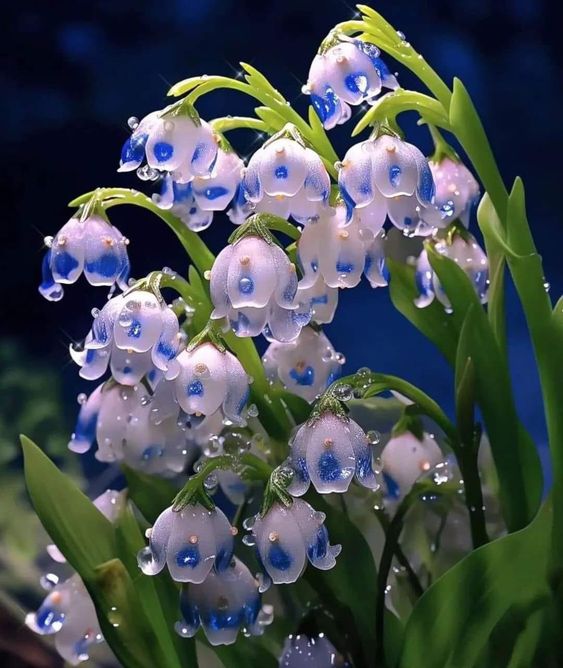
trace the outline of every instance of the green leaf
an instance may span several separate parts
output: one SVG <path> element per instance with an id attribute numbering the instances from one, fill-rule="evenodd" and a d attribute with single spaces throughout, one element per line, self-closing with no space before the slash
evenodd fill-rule
<path id="1" fill-rule="evenodd" d="M 269 652 L 254 638 L 245 638 L 240 634 L 235 644 L 228 646 L 216 646 L 211 648 L 220 660 L 225 668 L 246 668 L 250 667 L 269 668 L 278 668 L 278 660 Z"/>
<path id="2" fill-rule="evenodd" d="M 178 491 L 171 483 L 163 479 L 148 475 L 134 470 L 125 465 L 122 465 L 122 470 L 126 478 L 128 487 L 128 494 L 147 521 L 152 525 L 163 510 L 171 505 Z"/>
<path id="3" fill-rule="evenodd" d="M 547 501 L 537 518 L 525 529 L 499 539 L 472 552 L 435 582 L 418 601 L 407 623 L 399 666 L 405 668 L 419 665 L 423 656 L 425 668 L 470 668 L 475 665 L 494 628 L 511 606 L 522 605 L 549 594 L 546 578 L 549 548 L 549 533 L 551 521 L 551 504 Z M 529 575 L 532 567 L 534 576 Z"/>
<path id="4" fill-rule="evenodd" d="M 468 350 L 466 350 L 467 342 L 465 336 L 463 327 L 458 348 L 458 354 L 456 362 L 455 375 L 456 415 L 457 427 L 462 443 L 468 446 L 473 443 L 474 425 L 475 383 L 475 372 L 472 358 Z"/>

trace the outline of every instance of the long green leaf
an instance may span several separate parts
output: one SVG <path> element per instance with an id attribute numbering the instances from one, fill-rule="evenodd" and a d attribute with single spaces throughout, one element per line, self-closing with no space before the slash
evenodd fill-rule
<path id="1" fill-rule="evenodd" d="M 128 494 L 147 521 L 152 525 L 163 510 L 170 506 L 178 490 L 169 482 L 163 479 L 141 473 L 123 465 L 122 469 L 127 481 L 128 489 Z"/>

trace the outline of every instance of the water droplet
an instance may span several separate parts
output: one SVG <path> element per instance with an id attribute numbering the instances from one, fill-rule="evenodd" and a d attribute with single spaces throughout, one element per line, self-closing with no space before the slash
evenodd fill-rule
<path id="1" fill-rule="evenodd" d="M 254 404 L 250 404 L 247 409 L 247 413 L 248 417 L 254 418 L 258 417 L 259 413 L 259 411 L 256 405 Z"/>
<path id="2" fill-rule="evenodd" d="M 47 591 L 51 590 L 57 585 L 59 581 L 59 577 L 53 573 L 47 573 L 40 577 L 40 584 L 43 589 Z"/>
<path id="3" fill-rule="evenodd" d="M 274 616 L 274 609 L 272 605 L 268 604 L 264 604 L 259 612 L 257 617 L 257 621 L 260 626 L 265 626 L 269 625 L 273 622 Z"/>
<path id="4" fill-rule="evenodd" d="M 135 130 L 138 126 L 139 124 L 139 120 L 136 116 L 132 116 L 128 118 L 127 123 L 127 124 L 131 130 Z"/>
<path id="5" fill-rule="evenodd" d="M 153 556 L 152 549 L 148 546 L 139 551 L 137 555 L 137 563 L 140 569 L 144 574 L 149 575 L 154 575 L 158 573 L 158 568 Z"/>
<path id="6" fill-rule="evenodd" d="M 342 401 L 350 401 L 353 397 L 353 391 L 351 386 L 347 384 L 343 384 L 345 385 L 340 385 L 335 388 L 334 394 L 338 400 Z"/>
<path id="7" fill-rule="evenodd" d="M 152 397 L 148 395 L 143 395 L 142 397 L 141 395 L 140 402 L 141 406 L 145 406 L 149 405 L 152 401 Z M 159 410 L 157 409 L 156 409 L 157 411 Z"/>
<path id="8" fill-rule="evenodd" d="M 329 347 L 327 347 L 322 354 L 322 360 L 326 362 L 332 360 L 333 354 L 333 350 Z"/>
<path id="9" fill-rule="evenodd" d="M 397 29 L 397 34 L 401 41 L 406 39 L 405 35 L 402 31 L 398 30 Z"/>
<path id="10" fill-rule="evenodd" d="M 543 285 L 545 292 L 549 292 L 551 287 L 551 286 L 549 282 L 545 281 L 543 284 Z"/>
<path id="11" fill-rule="evenodd" d="M 206 270 L 204 273 L 204 277 L 206 280 L 210 280 L 211 276 L 211 272 L 210 270 Z"/>
<path id="12" fill-rule="evenodd" d="M 217 488 L 218 483 L 218 479 L 216 474 L 213 473 L 208 476 L 207 477 L 204 482 L 204 486 L 207 491 L 211 491 Z"/>
<path id="13" fill-rule="evenodd" d="M 190 637 L 190 630 L 188 626 L 183 622 L 179 621 L 175 623 L 174 628 L 175 632 L 182 637 Z"/>
<path id="14" fill-rule="evenodd" d="M 242 525 L 245 530 L 251 530 L 253 527 L 256 521 L 256 516 L 252 516 L 244 519 Z"/>
<path id="15" fill-rule="evenodd" d="M 253 535 L 247 534 L 249 535 L 245 535 L 242 539 L 242 541 L 246 546 L 250 547 L 253 547 L 256 543 L 255 537 Z"/>
<path id="16" fill-rule="evenodd" d="M 381 435 L 378 431 L 374 430 L 369 430 L 366 434 L 368 442 L 371 445 L 376 445 L 380 443 L 381 439 Z"/>
<path id="17" fill-rule="evenodd" d="M 43 241 L 45 246 L 49 248 L 51 248 L 53 241 L 53 237 L 51 236 L 45 236 Z"/>
<path id="18" fill-rule="evenodd" d="M 346 358 L 343 353 L 339 352 L 338 351 L 335 355 L 335 358 L 337 362 L 341 365 L 345 364 L 346 360 Z"/>
<path id="19" fill-rule="evenodd" d="M 88 397 L 87 396 L 85 393 L 79 393 L 77 396 L 77 403 L 80 405 L 82 405 L 86 403 Z"/>

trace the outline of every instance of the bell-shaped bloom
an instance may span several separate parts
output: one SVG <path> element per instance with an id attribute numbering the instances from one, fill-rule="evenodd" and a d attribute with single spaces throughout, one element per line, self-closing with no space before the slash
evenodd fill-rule
<path id="1" fill-rule="evenodd" d="M 384 479 L 386 483 L 388 495 L 392 498 L 399 498 L 405 495 L 420 476 L 424 475 L 443 460 L 443 455 L 436 441 L 428 434 L 424 432 L 422 440 L 408 430 L 398 435 L 392 436 L 383 449 L 381 459 Z"/>
<path id="2" fill-rule="evenodd" d="M 71 356 L 81 367 L 80 376 L 89 380 L 97 379 L 105 373 L 109 364 L 115 380 L 121 384 L 134 385 L 146 374 L 156 369 L 172 377 L 179 371 L 175 359 L 185 338 L 180 331 L 177 317 L 164 301 L 151 292 L 143 290 L 134 290 L 112 298 L 96 316 L 90 332 L 86 338 L 83 351 L 78 351 L 71 347 Z"/>
<path id="3" fill-rule="evenodd" d="M 87 452 L 97 441 L 96 460 L 107 463 L 122 461 L 132 468 L 149 474 L 167 476 L 178 474 L 183 471 L 193 442 L 190 424 L 179 419 L 180 408 L 175 400 L 173 382 L 162 379 L 156 386 L 153 396 L 149 394 L 143 385 L 125 386 L 110 381 L 99 386 L 81 406 L 75 430 L 69 443 L 69 450 L 80 453 Z"/>
<path id="4" fill-rule="evenodd" d="M 468 168 L 458 160 L 454 160 L 448 157 L 444 157 L 439 161 L 429 161 L 429 166 L 433 176 L 436 190 L 434 204 L 441 214 L 444 227 L 455 220 L 460 220 L 465 227 L 469 226 L 470 217 L 479 200 L 480 190 L 478 183 Z"/>
<path id="5" fill-rule="evenodd" d="M 169 209 L 185 223 L 192 231 L 201 231 L 211 224 L 214 212 L 225 210 L 239 191 L 244 163 L 234 151 L 220 148 L 217 155 L 217 159 L 210 175 L 206 176 L 196 176 L 191 182 L 184 184 L 175 182 L 170 174 L 163 179 L 161 193 L 152 197 L 158 206 L 164 209 Z"/>
<path id="6" fill-rule="evenodd" d="M 78 575 L 75 575 L 52 589 L 36 612 L 27 614 L 25 624 L 35 632 L 42 635 L 55 634 L 55 647 L 62 658 L 73 666 L 89 658 L 89 647 L 103 641 L 95 609 L 87 591 Z"/>
<path id="7" fill-rule="evenodd" d="M 229 567 L 233 554 L 234 547 L 233 536 L 234 532 L 227 518 L 219 508 L 208 510 L 200 504 L 187 506 L 179 511 L 174 511 L 171 506 L 162 512 L 149 532 L 149 546 L 140 551 L 137 558 L 139 566 L 145 575 L 157 575 L 167 566 L 171 577 L 178 582 L 202 583 L 208 576 L 213 566 L 218 571 L 222 571 Z"/>
<path id="8" fill-rule="evenodd" d="M 161 111 L 151 113 L 140 122 L 126 141 L 122 149 L 119 171 L 133 171 L 141 166 L 145 158 L 148 166 L 153 169 L 170 173 L 177 183 L 189 183 L 194 177 L 210 175 L 217 157 L 218 141 L 210 125 L 195 116 L 177 114 L 169 107 Z"/>
<path id="9" fill-rule="evenodd" d="M 245 172 L 242 183 L 242 187 L 246 198 L 258 212 L 268 212 L 284 218 L 292 217 L 298 222 L 303 224 L 318 217 L 320 212 L 327 204 L 330 191 L 330 178 L 319 155 L 300 141 L 287 135 L 287 131 L 283 130 L 268 141 L 252 155 Z"/>
<path id="10" fill-rule="evenodd" d="M 96 286 L 111 286 L 115 284 L 126 290 L 130 267 L 127 250 L 128 240 L 104 217 L 96 213 L 82 220 L 77 217 L 71 218 L 52 239 L 46 238 L 48 249 L 43 261 L 42 282 L 38 291 L 49 301 L 59 301 L 64 293 L 63 284 L 73 284 L 83 274 L 90 284 Z"/>
<path id="11" fill-rule="evenodd" d="M 456 262 L 471 280 L 482 304 L 487 302 L 489 282 L 489 267 L 488 258 L 475 239 L 470 233 L 464 231 L 463 235 L 455 232 L 452 237 L 437 238 L 432 242 L 435 250 L 441 254 Z M 423 250 L 416 263 L 416 284 L 420 294 L 415 303 L 420 309 L 428 306 L 436 297 L 449 312 L 451 304 L 442 286 L 429 261 L 427 251 Z"/>
<path id="12" fill-rule="evenodd" d="M 268 378 L 273 381 L 280 380 L 288 391 L 301 397 L 310 402 L 314 401 L 330 384 L 340 376 L 343 360 L 342 356 L 338 356 L 329 340 L 323 332 L 314 330 L 310 327 L 304 327 L 295 341 L 288 343 L 275 342 L 270 344 L 263 357 L 263 362 Z"/>
<path id="13" fill-rule="evenodd" d="M 407 201 L 415 206 L 427 206 L 433 201 L 435 188 L 432 175 L 426 159 L 418 148 L 394 136 L 383 134 L 375 139 L 370 139 L 350 147 L 341 164 L 338 179 L 340 192 L 347 206 L 347 219 L 350 220 L 355 209 L 369 208 L 370 227 L 374 234 L 382 228 L 387 212 L 393 223 L 396 216 L 393 208 L 398 201 L 404 205 L 405 201 L 396 198 L 411 198 Z"/>
<path id="14" fill-rule="evenodd" d="M 312 61 L 307 83 L 303 88 L 303 92 L 310 95 L 312 105 L 325 128 L 330 129 L 347 121 L 351 114 L 350 105 L 358 105 L 364 102 L 373 104 L 384 86 L 390 89 L 397 89 L 399 84 L 380 57 L 380 51 L 375 45 L 358 39 L 351 39 L 343 35 L 339 35 L 329 42 L 329 48 L 322 48 Z"/>
<path id="15" fill-rule="evenodd" d="M 372 288 L 384 287 L 388 285 L 389 277 L 389 272 L 386 265 L 385 244 L 385 231 L 381 231 L 370 240 L 366 244 L 366 251 L 364 269 L 364 274 Z"/>
<path id="16" fill-rule="evenodd" d="M 302 284 L 298 285 L 297 300 L 304 305 L 308 304 L 311 311 L 311 321 L 320 324 L 327 324 L 332 322 L 338 305 L 338 288 L 327 286 L 322 277 L 319 273 L 314 283 L 306 286 Z"/>
<path id="17" fill-rule="evenodd" d="M 183 618 L 175 627 L 183 637 L 193 637 L 201 625 L 210 645 L 229 645 L 235 642 L 240 630 L 246 635 L 262 635 L 264 628 L 273 618 L 268 607 L 262 608 L 261 597 L 258 583 L 244 563 L 234 557 L 226 569 L 218 571 L 213 568 L 203 583 L 184 586 L 180 598 L 180 606 Z"/>
<path id="18" fill-rule="evenodd" d="M 324 634 L 320 633 L 317 637 L 309 637 L 305 635 L 288 636 L 285 641 L 279 663 L 279 668 L 344 668 L 348 665 Z"/>
<path id="19" fill-rule="evenodd" d="M 296 496 L 304 495 L 311 482 L 319 493 L 346 492 L 354 478 L 362 486 L 375 490 L 379 487 L 372 465 L 372 450 L 365 433 L 355 421 L 345 416 L 341 417 L 330 412 L 324 412 L 319 417 L 304 424 L 298 429 L 291 444 L 290 463 L 295 473 L 289 488 L 290 493 Z"/>
<path id="20" fill-rule="evenodd" d="M 217 319 L 228 317 L 233 331 L 239 336 L 258 336 L 267 326 L 269 337 L 281 341 L 290 341 L 297 337 L 302 327 L 310 321 L 311 314 L 309 304 L 300 304 L 296 299 L 298 281 L 295 267 L 289 260 L 285 252 L 274 243 L 270 243 L 257 236 L 246 236 L 223 249 L 216 258 L 211 271 L 210 284 L 211 297 L 214 307 L 211 317 Z"/>
<path id="21" fill-rule="evenodd" d="M 306 566 L 308 560 L 314 567 L 324 570 L 332 569 L 341 550 L 341 545 L 330 546 L 328 532 L 324 525 L 325 513 L 315 511 L 308 503 L 300 499 L 294 499 L 289 508 L 276 501 L 264 516 L 258 516 L 252 527 L 257 552 L 261 563 L 267 574 L 275 584 L 293 583 L 300 577 Z"/>
<path id="22" fill-rule="evenodd" d="M 213 343 L 205 342 L 190 350 L 184 350 L 178 357 L 179 373 L 175 380 L 175 392 L 178 403 L 188 415 L 200 415 L 209 416 L 221 409 L 225 417 L 235 423 L 240 424 L 244 422 L 242 414 L 249 396 L 249 379 L 238 359 L 228 351 L 221 352 Z"/>

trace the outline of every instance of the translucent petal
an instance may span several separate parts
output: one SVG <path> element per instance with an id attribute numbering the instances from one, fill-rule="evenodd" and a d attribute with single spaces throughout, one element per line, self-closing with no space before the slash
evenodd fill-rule
<path id="1" fill-rule="evenodd" d="M 347 151 L 338 174 L 338 183 L 342 196 L 349 208 L 348 220 L 351 216 L 350 208 L 367 206 L 374 198 L 373 165 L 374 142 L 366 141 L 353 146 Z"/>
<path id="2" fill-rule="evenodd" d="M 110 462 L 123 459 L 123 445 L 126 435 L 129 416 L 135 405 L 136 391 L 130 387 L 121 387 L 117 385 L 108 385 L 103 391 L 103 398 L 98 417 L 96 429 L 96 438 L 98 446 L 96 457 L 99 461 Z"/>
<path id="3" fill-rule="evenodd" d="M 171 308 L 167 307 L 163 307 L 160 312 L 161 324 L 161 329 L 159 337 L 151 352 L 152 361 L 155 367 L 163 371 L 167 371 L 171 360 L 177 356 L 182 339 L 180 335 L 179 324 L 177 317 Z"/>
<path id="4" fill-rule="evenodd" d="M 344 215 L 344 208 L 340 206 L 337 214 L 330 221 L 330 230 L 325 238 L 323 251 L 320 256 L 320 270 L 327 285 L 331 287 L 349 288 L 354 287 L 359 283 L 364 268 L 365 248 L 357 223 L 353 222 L 346 226 L 341 222 Z"/>
<path id="5" fill-rule="evenodd" d="M 285 252 L 281 248 L 274 244 L 270 247 L 271 259 L 275 268 L 276 276 L 276 286 L 274 295 L 277 303 L 284 308 L 288 308 L 292 306 L 297 292 L 298 284 L 296 269 L 295 265 L 291 263 Z"/>
<path id="6" fill-rule="evenodd" d="M 189 170 L 196 177 L 209 175 L 213 170 L 217 160 L 218 150 L 217 138 L 209 124 L 202 120 L 201 125 L 197 128 L 196 139 L 196 143 L 190 157 Z"/>
<path id="7" fill-rule="evenodd" d="M 331 323 L 334 317 L 338 303 L 338 289 L 327 286 L 320 275 L 311 287 L 305 288 L 300 285 L 297 298 L 300 302 L 309 303 L 312 310 L 312 321 L 320 324 Z"/>
<path id="8" fill-rule="evenodd" d="M 289 206 L 291 217 L 298 223 L 302 225 L 310 224 L 312 222 L 316 221 L 325 210 L 328 209 L 328 200 L 309 200 L 304 189 L 291 198 L 285 198 Z"/>
<path id="9" fill-rule="evenodd" d="M 291 511 L 301 533 L 307 549 L 307 556 L 310 563 L 317 568 L 324 570 L 328 570 L 334 567 L 336 562 L 336 558 L 342 549 L 340 545 L 331 546 L 329 542 L 329 538 L 327 530 L 323 523 L 325 518 L 323 513 L 318 513 L 306 502 L 300 499 L 296 499 L 291 507 Z"/>
<path id="10" fill-rule="evenodd" d="M 79 373 L 80 377 L 89 380 L 96 380 L 102 376 L 107 370 L 109 359 L 109 349 L 99 349 L 95 350 L 91 349 L 87 349 L 83 358 L 84 362 Z"/>
<path id="11" fill-rule="evenodd" d="M 149 541 L 150 559 L 145 558 L 142 564 L 140 560 L 141 556 L 139 553 L 139 565 L 142 571 L 147 575 L 155 575 L 161 572 L 166 564 L 169 551 L 169 545 L 173 531 L 176 525 L 177 515 L 170 506 L 162 512 L 158 517 L 151 530 Z"/>
<path id="12" fill-rule="evenodd" d="M 210 512 L 200 505 L 189 505 L 179 512 L 175 512 L 167 550 L 166 559 L 171 577 L 178 582 L 185 582 L 200 583 L 205 580 L 213 566 L 217 552 L 217 546 L 214 532 L 210 531 Z"/>
<path id="13" fill-rule="evenodd" d="M 327 200 L 330 192 L 330 178 L 322 161 L 318 154 L 310 148 L 305 148 L 305 156 L 307 171 L 303 189 L 307 199 L 313 201 L 323 201 Z"/>
<path id="14" fill-rule="evenodd" d="M 408 431 L 400 435 L 391 438 L 383 450 L 381 457 L 384 473 L 392 478 L 399 487 L 401 495 L 406 494 L 417 479 L 436 465 L 443 459 L 442 453 L 435 440 L 425 435 L 422 441 Z"/>
<path id="15" fill-rule="evenodd" d="M 235 310 L 231 309 L 228 316 L 231 329 L 238 337 L 251 337 L 258 336 L 265 328 L 269 314 L 270 308 L 267 306 L 263 308 L 247 308 Z"/>
<path id="16" fill-rule="evenodd" d="M 155 345 L 159 338 L 162 328 L 162 313 L 163 309 L 158 299 L 153 293 L 142 290 L 136 290 L 122 297 L 121 307 L 114 328 L 114 335 L 115 345 L 122 350 L 130 350 L 141 353 L 147 352 Z"/>
<path id="17" fill-rule="evenodd" d="M 184 411 L 189 414 L 198 414 L 209 415 L 221 408 L 227 393 L 227 372 L 226 355 L 222 353 L 211 343 L 204 343 L 189 351 L 183 351 L 178 357 L 180 371 L 175 383 L 177 400 Z"/>
<path id="18" fill-rule="evenodd" d="M 272 196 L 264 195 L 261 200 L 254 205 L 254 212 L 261 213 L 269 213 L 288 220 L 292 212 L 292 208 L 294 197 L 290 197 L 283 195 Z"/>
<path id="19" fill-rule="evenodd" d="M 82 273 L 84 265 L 84 248 L 83 239 L 84 225 L 76 218 L 71 218 L 61 229 L 54 238 L 51 245 L 50 263 L 52 275 L 55 282 L 63 284 L 70 284 L 75 282 Z"/>
<path id="20" fill-rule="evenodd" d="M 355 472 L 356 464 L 354 454 L 345 422 L 330 413 L 325 413 L 308 428 L 308 438 L 306 460 L 311 481 L 319 493 L 341 492 L 347 491 Z"/>
<path id="21" fill-rule="evenodd" d="M 245 421 L 241 418 L 241 414 L 247 403 L 250 391 L 248 377 L 244 369 L 238 359 L 228 351 L 225 354 L 225 359 L 227 375 L 227 391 L 223 403 L 223 411 L 226 417 L 235 423 L 239 423 Z"/>
<path id="22" fill-rule="evenodd" d="M 214 318 L 220 318 L 226 316 L 230 307 L 230 302 L 227 291 L 227 281 L 230 263 L 233 256 L 233 245 L 227 245 L 217 256 L 212 266 L 210 280 L 210 295 L 214 306 L 214 310 L 211 317 Z"/>
<path id="23" fill-rule="evenodd" d="M 300 287 L 307 288 L 313 285 L 316 281 L 318 276 L 321 251 L 322 245 L 328 231 L 330 223 L 327 216 L 323 216 L 318 222 L 313 222 L 304 227 L 300 238 L 297 243 L 298 255 L 299 263 L 302 270 L 303 276 L 300 282 Z"/>
<path id="24" fill-rule="evenodd" d="M 364 273 L 372 288 L 383 287 L 388 285 L 388 280 L 389 274 L 385 262 L 384 237 L 383 233 L 379 233 L 366 248 L 366 255 L 364 269 Z"/>
<path id="25" fill-rule="evenodd" d="M 64 295 L 64 289 L 62 286 L 55 282 L 51 269 L 51 250 L 49 249 L 45 254 L 42 261 L 42 281 L 38 289 L 39 293 L 46 299 L 53 302 L 60 301 Z"/>
<path id="26" fill-rule="evenodd" d="M 347 428 L 355 459 L 355 480 L 363 486 L 373 490 L 377 489 L 379 485 L 374 472 L 372 462 L 372 451 L 365 433 L 363 430 L 354 420 L 350 419 L 347 424 Z"/>
<path id="27" fill-rule="evenodd" d="M 374 197 L 370 203 L 363 207 L 355 210 L 354 214 L 354 218 L 360 230 L 365 229 L 370 230 L 375 236 L 382 229 L 386 219 L 388 203 L 393 200 L 388 200 L 375 188 L 373 192 Z"/>
<path id="28" fill-rule="evenodd" d="M 126 493 L 124 490 L 118 491 L 112 489 L 108 489 L 94 499 L 93 503 L 100 512 L 111 522 L 115 521 L 123 509 L 126 502 Z"/>
<path id="29" fill-rule="evenodd" d="M 160 111 L 155 111 L 150 113 L 142 119 L 131 135 L 124 144 L 122 149 L 120 163 L 119 172 L 125 172 L 137 169 L 142 163 L 145 156 L 145 149 L 151 127 L 157 122 Z"/>
<path id="30" fill-rule="evenodd" d="M 235 244 L 229 264 L 227 280 L 227 292 L 233 308 L 238 309 L 246 307 L 263 307 L 267 305 L 277 285 L 277 277 L 270 245 L 265 241 L 257 237 L 245 237 Z"/>
<path id="31" fill-rule="evenodd" d="M 280 195 L 293 196 L 303 187 L 307 172 L 307 160 L 305 150 L 300 144 L 290 138 L 281 138 L 273 141 L 260 149 L 252 156 L 251 161 L 258 160 L 258 171 L 261 184 L 265 193 L 272 196 Z"/>
<path id="32" fill-rule="evenodd" d="M 102 217 L 94 215 L 89 218 L 83 223 L 84 227 L 83 239 L 84 249 L 84 273 L 90 285 L 112 285 L 117 279 L 123 269 L 123 264 L 127 254 L 125 248 L 124 240 L 121 234 Z"/>
<path id="33" fill-rule="evenodd" d="M 85 402 L 81 405 L 74 431 L 69 442 L 68 447 L 71 451 L 81 454 L 87 452 L 92 446 L 95 439 L 98 414 L 102 403 L 103 395 L 103 383 L 93 391 Z"/>
<path id="34" fill-rule="evenodd" d="M 173 172 L 190 163 L 198 140 L 198 128 L 189 117 L 172 117 L 158 118 L 151 127 L 146 146 L 146 153 L 147 163 L 153 168 Z"/>
<path id="35" fill-rule="evenodd" d="M 295 473 L 288 489 L 291 495 L 295 497 L 301 496 L 308 491 L 310 484 L 310 477 L 306 460 L 307 448 L 310 434 L 307 429 L 299 428 L 290 444 L 291 448 L 290 453 L 290 459 L 291 465 Z"/>
<path id="36" fill-rule="evenodd" d="M 392 197 L 398 195 L 412 195 L 416 191 L 419 180 L 419 168 L 417 160 L 420 151 L 414 146 L 395 137 L 384 135 L 373 141 L 373 182 L 382 194 L 386 197 Z"/>
<path id="37" fill-rule="evenodd" d="M 121 349 L 114 345 L 111 350 L 110 367 L 113 378 L 120 384 L 132 386 L 140 382 L 142 378 L 153 370 L 153 365 L 150 351 L 139 353 L 129 350 Z"/>
<path id="38" fill-rule="evenodd" d="M 222 511 L 218 507 L 210 513 L 210 523 L 215 537 L 216 545 L 216 552 L 215 567 L 217 571 L 223 571 L 229 568 L 233 557 L 234 547 L 234 541 L 232 528 L 230 523 Z"/>
<path id="39" fill-rule="evenodd" d="M 300 304 L 296 310 L 288 310 L 283 308 L 276 304 L 272 304 L 270 310 L 268 321 L 268 330 L 265 334 L 268 340 L 274 340 L 284 342 L 288 342 L 294 340 L 299 334 L 302 328 L 310 322 L 311 316 L 311 309 L 309 304 Z"/>
<path id="40" fill-rule="evenodd" d="M 200 208 L 205 211 L 220 211 L 225 209 L 233 198 L 240 183 L 243 166 L 243 162 L 233 151 L 227 152 L 220 149 L 217 155 L 217 159 L 211 177 L 196 177 L 192 185 L 195 200 Z"/>

